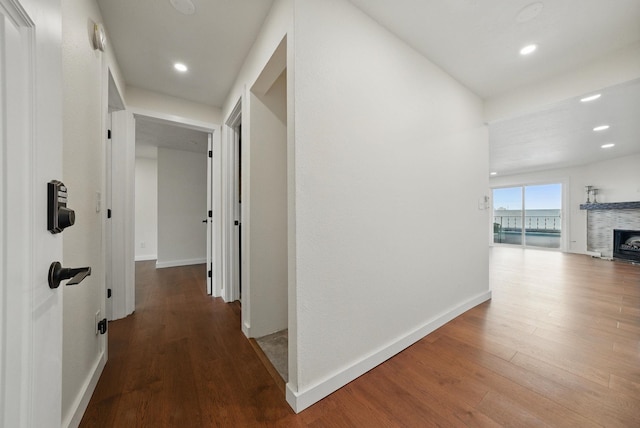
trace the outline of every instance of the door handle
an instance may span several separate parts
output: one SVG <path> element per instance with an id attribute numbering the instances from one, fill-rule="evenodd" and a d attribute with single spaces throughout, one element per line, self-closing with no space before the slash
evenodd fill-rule
<path id="1" fill-rule="evenodd" d="M 202 223 L 207 223 L 207 219 L 203 220 L 202 219 Z"/>
<path id="2" fill-rule="evenodd" d="M 88 276 L 91 274 L 91 267 L 71 268 L 63 268 L 60 262 L 56 261 L 50 265 L 48 279 L 49 287 L 52 289 L 58 288 L 61 281 L 69 279 L 71 280 L 65 285 L 73 285 L 78 284 Z"/>

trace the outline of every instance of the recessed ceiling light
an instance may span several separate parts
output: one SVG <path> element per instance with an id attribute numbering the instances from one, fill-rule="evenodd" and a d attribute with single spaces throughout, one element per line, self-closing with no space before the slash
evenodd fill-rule
<path id="1" fill-rule="evenodd" d="M 533 44 L 531 44 L 524 47 L 520 50 L 520 54 L 523 55 L 528 55 L 532 53 L 537 50 L 537 45 Z"/>
<path id="2" fill-rule="evenodd" d="M 490 172 L 490 175 L 493 176 L 497 175 L 497 172 Z"/>
<path id="3" fill-rule="evenodd" d="M 614 147 L 616 145 L 613 143 L 608 143 L 603 145 L 602 144 L 601 148 L 606 149 Z"/>
<path id="4" fill-rule="evenodd" d="M 598 93 L 581 99 L 580 101 L 583 102 L 589 102 L 597 99 L 601 97 L 601 94 Z"/>
<path id="5" fill-rule="evenodd" d="M 181 13 L 185 15 L 191 15 L 195 13 L 195 7 L 191 0 L 170 0 L 171 5 L 178 11 Z"/>
<path id="6" fill-rule="evenodd" d="M 602 126 L 598 126 L 594 128 L 593 127 L 593 131 L 601 131 L 609 129 L 611 127 L 608 125 L 600 125 Z"/>
<path id="7" fill-rule="evenodd" d="M 178 71 L 182 72 L 186 72 L 188 69 L 186 65 L 182 63 L 175 63 L 174 66 L 174 68 Z"/>

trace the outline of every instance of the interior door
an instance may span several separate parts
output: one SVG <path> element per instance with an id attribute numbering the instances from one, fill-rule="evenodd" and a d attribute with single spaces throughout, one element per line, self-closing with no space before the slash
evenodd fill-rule
<path id="1" fill-rule="evenodd" d="M 106 210 L 105 233 L 105 290 L 113 290 L 113 277 L 112 268 L 113 264 L 112 255 L 113 248 L 112 239 L 112 183 L 112 147 L 111 140 L 112 118 L 112 112 L 109 111 L 107 117 L 107 126 L 108 132 L 106 137 L 107 141 L 105 147 L 105 203 Z M 109 321 L 113 320 L 113 300 L 108 292 L 105 302 L 105 307 L 106 317 Z"/>
<path id="2" fill-rule="evenodd" d="M 0 425 L 8 427 L 59 427 L 61 419 L 62 308 L 62 290 L 49 288 L 47 279 L 50 263 L 62 260 L 62 238 L 47 231 L 47 182 L 53 179 L 62 179 L 62 134 L 61 17 L 59 0 L 0 0 L 0 130 L 2 167 L 0 171 L 1 184 L 0 235 L 1 239 L 0 278 Z"/>
<path id="3" fill-rule="evenodd" d="M 213 268 L 212 264 L 213 250 L 212 243 L 214 242 L 212 238 L 212 194 L 213 188 L 212 175 L 213 151 L 212 134 L 208 133 L 208 147 L 207 170 L 207 211 L 205 221 L 207 225 L 206 231 L 207 241 L 206 259 L 207 273 L 207 295 L 213 295 Z"/>

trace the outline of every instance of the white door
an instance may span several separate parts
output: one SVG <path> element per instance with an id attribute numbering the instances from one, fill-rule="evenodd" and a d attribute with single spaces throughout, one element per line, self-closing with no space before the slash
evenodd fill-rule
<path id="1" fill-rule="evenodd" d="M 112 214 L 112 147 L 111 140 L 112 118 L 110 111 L 107 116 L 107 140 L 105 146 L 105 202 L 106 210 L 105 233 L 105 290 L 113 290 L 112 253 L 112 224 L 111 220 Z M 110 321 L 114 319 L 113 314 L 113 300 L 109 294 L 106 296 L 105 307 L 106 318 Z"/>
<path id="2" fill-rule="evenodd" d="M 213 151 L 212 133 L 208 133 L 208 147 L 207 170 L 207 211 L 205 220 L 207 224 L 207 228 L 206 232 L 207 236 L 206 262 L 207 276 L 207 293 L 212 296 L 213 292 L 213 269 L 212 265 L 213 251 L 212 242 L 213 244 L 212 227 L 213 223 L 212 212 L 212 199 L 213 185 L 212 178 L 213 164 L 213 159 L 212 155 Z"/>
<path id="3" fill-rule="evenodd" d="M 59 427 L 61 422 L 62 308 L 62 289 L 49 289 L 47 281 L 48 268 L 52 261 L 62 261 L 62 236 L 47 232 L 47 181 L 62 178 L 62 130 L 61 21 L 59 0 L 0 0 L 0 130 L 1 149 L 0 222 L 0 383 L 0 425 L 7 427 Z"/>

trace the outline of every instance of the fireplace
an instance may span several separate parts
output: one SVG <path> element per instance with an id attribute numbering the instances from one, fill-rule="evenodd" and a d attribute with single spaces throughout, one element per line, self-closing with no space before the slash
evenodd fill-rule
<path id="1" fill-rule="evenodd" d="M 614 236 L 613 257 L 615 258 L 629 260 L 637 262 L 640 262 L 640 230 L 626 230 L 614 229 L 613 232 Z"/>

